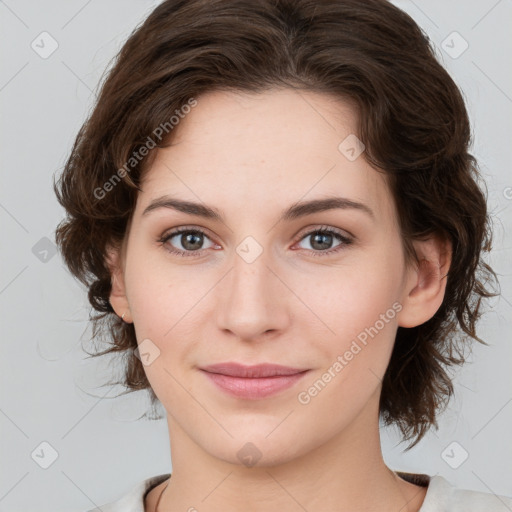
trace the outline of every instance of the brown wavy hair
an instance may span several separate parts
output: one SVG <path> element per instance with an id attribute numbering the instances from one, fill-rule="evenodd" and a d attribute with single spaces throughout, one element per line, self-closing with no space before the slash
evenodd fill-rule
<path id="1" fill-rule="evenodd" d="M 158 403 L 139 359 L 132 355 L 137 343 L 133 324 L 123 323 L 110 305 L 111 275 L 105 259 L 107 246 L 119 248 L 127 232 L 144 170 L 148 168 L 156 150 L 144 151 L 151 139 L 156 148 L 168 146 L 173 134 L 169 120 L 193 99 L 215 89 L 261 93 L 276 87 L 325 93 L 356 105 L 359 123 L 358 136 L 366 145 L 365 158 L 376 169 L 386 174 L 397 209 L 407 262 L 416 259 L 411 242 L 438 233 L 451 241 L 453 251 L 443 304 L 430 320 L 414 328 L 399 327 L 391 359 L 382 383 L 380 415 L 386 425 L 395 424 L 413 447 L 436 422 L 436 416 L 447 404 L 453 392 L 448 367 L 463 363 L 472 339 L 484 343 L 476 334 L 475 326 L 481 314 L 481 300 L 497 295 L 487 288 L 490 279 L 497 282 L 496 274 L 482 259 L 482 252 L 491 250 L 491 224 L 475 158 L 468 152 L 471 141 L 470 125 L 462 93 L 438 60 L 428 37 L 407 14 L 385 0 L 165 0 L 131 34 L 99 84 L 96 105 L 80 129 L 58 182 L 53 185 L 59 202 L 68 214 L 56 229 L 56 242 L 70 272 L 88 288 L 94 339 L 107 343 L 107 349 L 91 355 L 121 352 L 124 373 L 120 382 L 129 391 L 148 389 L 153 407 Z M 165 136 L 158 139 L 156 128 L 165 125 Z M 107 188 L 116 173 L 119 183 Z"/>

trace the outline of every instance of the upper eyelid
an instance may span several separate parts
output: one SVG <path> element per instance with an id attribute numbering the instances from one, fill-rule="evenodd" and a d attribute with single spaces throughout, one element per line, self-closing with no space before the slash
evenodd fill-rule
<path id="1" fill-rule="evenodd" d="M 216 238 L 210 235 L 210 231 L 205 228 L 201 228 L 197 227 L 184 225 L 185 226 L 180 226 L 166 230 L 161 236 L 161 238 L 165 238 L 175 236 L 183 232 L 198 232 L 202 233 L 206 235 L 210 238 Z"/>
<path id="2" fill-rule="evenodd" d="M 314 226 L 309 226 L 300 230 L 296 236 L 299 237 L 299 240 L 306 236 L 313 234 L 315 232 L 323 232 L 325 231 L 332 232 L 340 236 L 353 239 L 354 235 L 345 229 L 337 228 L 333 226 L 323 225 L 312 225 Z"/>

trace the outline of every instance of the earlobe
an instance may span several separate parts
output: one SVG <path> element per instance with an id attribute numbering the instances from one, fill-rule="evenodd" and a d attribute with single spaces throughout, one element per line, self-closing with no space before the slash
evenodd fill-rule
<path id="1" fill-rule="evenodd" d="M 402 309 L 397 317 L 398 325 L 402 327 L 414 327 L 424 323 L 434 316 L 444 300 L 448 273 L 451 262 L 452 248 L 449 240 L 436 235 L 426 240 L 414 241 L 413 244 L 419 260 L 418 264 L 413 265 L 407 270 L 408 274 L 402 297 Z"/>
<path id="2" fill-rule="evenodd" d="M 128 301 L 126 295 L 126 291 L 123 272 L 121 262 L 120 264 L 119 252 L 113 249 L 108 249 L 107 252 L 106 264 L 110 271 L 111 277 L 111 289 L 109 301 L 116 314 L 122 318 L 124 322 L 131 323 L 132 321 L 131 314 Z"/>

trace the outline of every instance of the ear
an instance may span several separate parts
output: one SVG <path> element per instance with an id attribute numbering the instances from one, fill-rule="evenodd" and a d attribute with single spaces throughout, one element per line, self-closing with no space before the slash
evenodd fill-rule
<path id="1" fill-rule="evenodd" d="M 131 323 L 132 319 L 129 304 L 126 296 L 126 292 L 123 269 L 120 250 L 109 247 L 107 250 L 106 264 L 110 271 L 112 285 L 109 300 L 114 310 L 118 316 L 122 317 L 124 322 Z"/>
<path id="2" fill-rule="evenodd" d="M 447 280 L 447 275 L 452 261 L 452 247 L 450 241 L 440 235 L 433 235 L 426 240 L 414 241 L 413 245 L 419 260 L 419 264 L 411 263 L 410 267 L 406 270 L 407 274 L 401 302 L 403 308 L 397 316 L 398 325 L 402 327 L 414 327 L 422 324 L 431 319 L 440 307 L 444 298 Z"/>

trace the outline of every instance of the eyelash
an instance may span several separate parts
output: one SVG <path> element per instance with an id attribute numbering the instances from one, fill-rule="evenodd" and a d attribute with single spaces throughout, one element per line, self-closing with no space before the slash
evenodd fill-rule
<path id="1" fill-rule="evenodd" d="M 339 231 L 327 226 L 321 226 L 320 228 L 316 228 L 302 235 L 295 243 L 297 243 L 306 238 L 315 234 L 331 234 L 338 238 L 341 243 L 333 249 L 317 250 L 299 249 L 302 250 L 310 251 L 313 256 L 328 256 L 338 252 L 351 245 L 354 240 L 344 235 Z M 209 238 L 206 232 L 197 228 L 181 227 L 163 235 L 157 241 L 163 246 L 172 238 L 177 235 L 183 233 L 188 233 L 201 234 Z M 174 255 L 186 257 L 200 257 L 206 249 L 195 251 L 183 251 L 172 248 L 170 249 L 166 247 L 165 250 Z"/>

